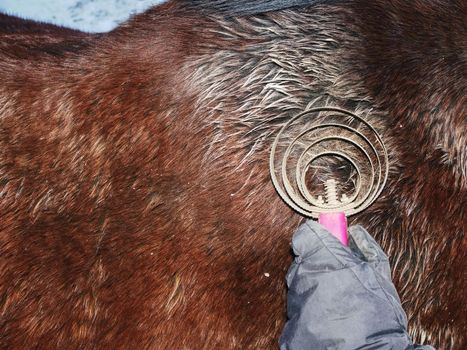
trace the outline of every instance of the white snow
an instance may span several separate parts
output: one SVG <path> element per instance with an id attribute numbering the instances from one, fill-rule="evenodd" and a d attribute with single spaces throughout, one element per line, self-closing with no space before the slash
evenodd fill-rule
<path id="1" fill-rule="evenodd" d="M 19 16 L 25 18 L 52 23 L 90 32 L 105 32 L 111 30 L 119 24 L 127 19 L 133 14 L 142 12 L 154 5 L 161 4 L 164 0 L 0 0 L 0 12 Z"/>

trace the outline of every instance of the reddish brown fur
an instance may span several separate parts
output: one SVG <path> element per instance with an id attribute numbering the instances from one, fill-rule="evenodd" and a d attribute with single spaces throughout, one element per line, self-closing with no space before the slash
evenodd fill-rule
<path id="1" fill-rule="evenodd" d="M 49 34 L 55 38 L 61 36 L 81 36 L 86 35 L 85 33 L 67 28 L 45 23 L 38 22 L 31 20 L 24 19 L 0 13 L 0 33 L 3 34 L 14 34 L 14 33 L 23 35 L 26 34 L 32 35 Z"/>
<path id="2" fill-rule="evenodd" d="M 18 59 L 26 59 L 31 60 L 37 56 L 42 57 L 46 54 L 54 56 L 60 56 L 68 52 L 75 52 L 87 46 L 92 39 L 96 39 L 103 36 L 102 34 L 90 34 L 50 24 L 36 22 L 22 19 L 8 15 L 0 14 L 0 48 L 4 56 L 9 57 L 13 56 Z"/>
<path id="3" fill-rule="evenodd" d="M 364 213 L 353 219 L 373 232 L 393 259 L 394 277 L 410 319 L 413 335 L 441 349 L 464 349 L 466 329 L 464 294 L 466 164 L 465 93 L 465 4 L 453 1 L 402 2 L 381 0 L 370 3 L 362 0 L 304 10 L 286 10 L 249 19 L 226 18 L 215 14 L 204 14 L 175 1 L 146 12 L 107 35 L 94 36 L 0 16 L 0 347 L 11 349 L 39 348 L 94 349 L 274 349 L 284 320 L 284 275 L 290 261 L 289 240 L 301 219 L 281 202 L 270 183 L 267 161 L 272 138 L 284 121 L 314 99 L 364 112 L 379 129 L 391 150 L 391 172 L 389 182 L 380 199 Z M 287 82 L 265 96 L 262 76 L 279 67 Z M 316 20 L 323 32 L 293 32 Z M 289 97 L 281 101 L 283 89 Z"/>

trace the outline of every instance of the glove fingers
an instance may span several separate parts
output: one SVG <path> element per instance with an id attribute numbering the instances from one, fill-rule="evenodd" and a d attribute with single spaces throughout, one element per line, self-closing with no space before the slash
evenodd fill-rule
<path id="1" fill-rule="evenodd" d="M 388 260 L 388 258 L 380 246 L 368 232 L 360 225 L 350 227 L 349 234 L 352 238 L 359 250 L 365 257 L 369 262 Z"/>
<path id="2" fill-rule="evenodd" d="M 359 263 L 358 259 L 349 248 L 345 246 L 322 226 L 313 220 L 308 220 L 306 223 L 302 224 L 294 235 L 292 241 L 292 247 L 296 256 L 296 263 L 313 256 L 313 264 L 316 269 L 329 270 L 341 268 Z"/>
<path id="3" fill-rule="evenodd" d="M 364 257 L 374 269 L 387 279 L 391 279 L 391 274 L 390 269 L 389 260 L 387 256 L 380 246 L 368 232 L 361 226 L 357 225 L 358 226 L 352 226 L 349 230 L 349 234 L 353 242 L 357 248 L 355 252 L 356 254 Z"/>

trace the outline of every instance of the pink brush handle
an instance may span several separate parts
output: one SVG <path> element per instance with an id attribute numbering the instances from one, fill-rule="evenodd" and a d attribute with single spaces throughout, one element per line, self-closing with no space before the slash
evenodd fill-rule
<path id="1" fill-rule="evenodd" d="M 340 240 L 342 244 L 348 246 L 347 220 L 345 215 L 342 211 L 337 213 L 323 213 L 319 214 L 318 222 L 323 226 L 334 236 Z"/>

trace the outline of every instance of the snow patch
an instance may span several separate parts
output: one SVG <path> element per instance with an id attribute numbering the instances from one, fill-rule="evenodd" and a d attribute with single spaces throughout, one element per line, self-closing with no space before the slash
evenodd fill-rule
<path id="1" fill-rule="evenodd" d="M 0 0 L 0 12 L 34 20 L 51 23 L 63 26 L 90 32 L 105 32 L 111 30 L 134 14 L 143 12 L 150 7 L 164 2 L 164 0 L 19 0 Z"/>

